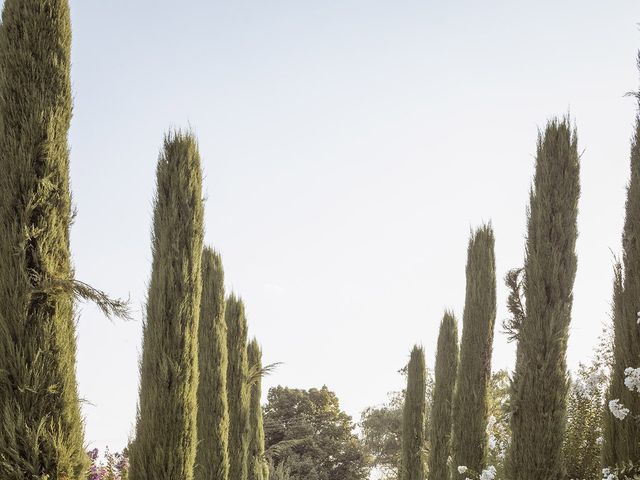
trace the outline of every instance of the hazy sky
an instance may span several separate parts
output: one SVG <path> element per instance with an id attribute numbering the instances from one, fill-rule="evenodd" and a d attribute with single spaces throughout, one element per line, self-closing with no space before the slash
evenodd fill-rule
<path id="1" fill-rule="evenodd" d="M 70 137 L 73 193 L 78 212 L 71 239 L 78 278 L 120 296 L 130 295 L 137 313 L 135 323 L 108 322 L 91 305 L 81 305 L 78 334 L 78 378 L 85 406 L 87 442 L 122 449 L 135 419 L 142 316 L 151 264 L 150 237 L 155 164 L 165 130 L 190 125 L 199 139 L 205 174 L 207 241 L 222 253 L 228 287 L 245 298 L 251 331 L 263 345 L 266 362 L 284 362 L 264 383 L 304 388 L 327 386 L 336 391 L 344 408 L 357 419 L 363 408 L 384 402 L 387 392 L 401 388 L 403 378 L 396 372 L 406 363 L 412 343 L 423 343 L 432 366 L 438 327 L 444 308 L 453 308 L 460 319 L 463 308 L 466 249 L 470 228 L 490 219 L 495 229 L 499 289 L 494 368 L 512 367 L 513 348 L 499 331 L 506 314 L 503 274 L 522 263 L 528 192 L 532 176 L 537 131 L 550 116 L 570 113 L 577 124 L 582 161 L 578 251 L 579 260 L 568 364 L 588 358 L 610 310 L 613 252 L 619 253 L 635 102 L 622 94 L 639 86 L 635 52 L 640 44 L 638 0 L 604 2 L 600 0 L 451 2 L 350 0 L 336 1 L 72 0 L 74 36 L 73 50 L 74 118 Z"/>

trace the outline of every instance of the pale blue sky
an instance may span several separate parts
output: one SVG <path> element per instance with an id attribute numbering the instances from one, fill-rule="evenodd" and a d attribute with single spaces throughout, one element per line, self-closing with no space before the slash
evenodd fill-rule
<path id="1" fill-rule="evenodd" d="M 619 252 L 635 101 L 622 95 L 639 85 L 635 64 L 640 6 L 636 0 L 605 2 L 599 0 L 458 2 L 345 0 L 337 1 L 72 0 L 75 115 L 70 136 L 73 192 L 78 214 L 71 238 L 78 278 L 121 296 L 131 295 L 138 321 L 108 323 L 89 305 L 81 305 L 78 334 L 78 378 L 85 405 L 87 442 L 121 449 L 131 431 L 135 415 L 142 312 L 150 270 L 150 227 L 155 165 L 164 132 L 171 126 L 191 126 L 199 138 L 205 173 L 207 242 L 222 252 L 228 287 L 245 297 L 251 331 L 263 345 L 266 362 L 285 362 L 265 383 L 305 388 L 326 385 L 337 392 L 344 408 L 356 418 L 364 407 L 385 401 L 386 392 L 402 387 L 397 370 L 404 365 L 413 342 L 423 343 L 431 365 L 442 310 L 452 307 L 460 319 L 463 307 L 466 246 L 470 227 L 491 219 L 495 229 L 499 282 L 497 331 L 506 314 L 503 274 L 522 262 L 527 204 L 537 130 L 550 116 L 572 112 L 583 153 L 578 272 L 569 355 L 570 366 L 589 356 L 610 308 L 612 251 Z M 497 334 L 493 367 L 509 367 L 513 360 L 513 347 Z"/>

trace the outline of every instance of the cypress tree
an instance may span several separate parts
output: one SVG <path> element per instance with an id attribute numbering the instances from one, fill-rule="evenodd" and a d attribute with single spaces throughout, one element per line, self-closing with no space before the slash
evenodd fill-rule
<path id="1" fill-rule="evenodd" d="M 229 419 L 227 396 L 227 334 L 224 316 L 225 301 L 224 288 L 224 274 L 220 255 L 209 247 L 205 247 L 202 256 L 202 292 L 199 329 L 199 373 L 198 396 L 198 443 L 195 472 L 194 476 L 196 480 L 227 480 L 229 467 L 228 449 Z"/>
<path id="2" fill-rule="evenodd" d="M 69 230 L 72 218 L 67 137 L 72 109 L 70 70 L 71 27 L 68 0 L 4 0 L 0 33 L 0 419 L 0 476 L 3 480 L 56 478 L 79 479 L 89 463 L 83 445 L 83 431 L 75 372 L 76 353 L 73 296 L 69 290 L 46 287 L 74 277 L 70 257 Z"/>
<path id="3" fill-rule="evenodd" d="M 622 265 L 617 261 L 614 268 L 614 279 L 612 309 L 612 319 L 614 336 L 613 343 L 613 362 L 606 396 L 605 407 L 612 399 L 620 399 L 620 394 L 625 388 L 623 380 L 624 370 L 620 371 L 620 366 L 624 365 L 624 349 L 619 347 L 625 346 L 624 338 L 615 339 L 615 335 L 620 335 L 625 331 L 622 324 Z M 626 429 L 631 426 L 626 421 L 622 422 L 613 416 L 607 407 L 603 413 L 603 429 L 602 466 L 612 467 L 624 459 L 630 459 L 628 455 L 621 455 L 627 450 L 630 442 L 622 443 L 622 439 L 626 439 Z"/>
<path id="4" fill-rule="evenodd" d="M 407 386 L 403 414 L 402 433 L 401 480 L 424 480 L 426 476 L 425 451 L 426 441 L 426 369 L 423 349 L 415 345 L 412 350 L 407 370 Z"/>
<path id="5" fill-rule="evenodd" d="M 640 330 L 637 323 L 638 313 L 640 309 L 640 94 L 636 94 L 639 107 L 635 120 L 635 129 L 631 145 L 630 160 L 630 179 L 627 187 L 626 212 L 622 240 L 623 251 L 622 262 L 622 285 L 619 308 L 614 311 L 614 358 L 608 400 L 617 399 L 634 414 L 640 414 L 640 395 L 628 389 L 624 384 L 624 372 L 627 367 L 636 368 L 640 366 Z M 605 439 L 605 444 L 610 443 L 613 449 L 613 454 L 608 465 L 618 464 L 629 461 L 640 461 L 640 424 L 630 419 L 622 421 L 612 418 L 611 412 L 607 411 L 606 416 L 613 424 L 609 431 L 610 437 Z M 640 67 L 640 55 L 638 61 Z"/>
<path id="6" fill-rule="evenodd" d="M 230 424 L 229 433 L 229 480 L 247 480 L 248 476 L 249 422 L 249 403 L 247 341 L 247 325 L 244 304 L 241 299 L 231 294 L 227 300 L 225 314 L 227 329 L 228 369 L 227 374 L 227 388 Z"/>
<path id="7" fill-rule="evenodd" d="M 198 358 L 198 329 L 201 289 L 201 265 L 203 229 L 202 176 L 196 139 L 189 133 L 174 132 L 166 136 L 157 167 L 157 191 L 154 203 L 152 243 L 153 260 L 143 332 L 142 358 L 140 364 L 140 394 L 135 438 L 130 452 L 130 479 L 135 480 L 192 480 L 197 440 L 196 428 L 197 416 Z"/>
<path id="8" fill-rule="evenodd" d="M 463 326 L 453 406 L 452 437 L 452 456 L 454 469 L 458 466 L 465 466 L 474 471 L 479 472 L 485 467 L 488 440 L 486 432 L 488 413 L 487 392 L 490 379 L 493 336 L 496 312 L 496 283 L 495 274 L 494 235 L 490 225 L 485 225 L 473 232 L 469 241 L 466 271 L 466 294 L 463 317 Z"/>
<path id="9" fill-rule="evenodd" d="M 262 354 L 260 347 L 256 339 L 252 339 L 247 348 L 248 365 L 250 374 L 249 430 L 248 476 L 248 480 L 268 480 L 268 465 L 264 456 L 265 450 L 265 438 L 261 400 Z"/>
<path id="10" fill-rule="evenodd" d="M 451 454 L 452 404 L 458 361 L 458 334 L 456 320 L 452 313 L 446 312 L 441 322 L 438 339 L 435 366 L 435 382 L 431 412 L 431 422 L 429 468 L 429 480 L 444 480 L 448 478 L 449 471 L 447 461 Z"/>
<path id="11" fill-rule="evenodd" d="M 579 194 L 579 159 L 576 134 L 566 118 L 562 120 L 554 119 L 547 124 L 544 134 L 538 137 L 535 174 L 530 196 L 523 289 L 526 305 L 516 332 L 517 345 L 516 360 L 511 389 L 511 417 L 512 439 L 510 448 L 509 477 L 517 480 L 562 479 L 564 474 L 562 448 L 566 422 L 566 403 L 568 388 L 568 376 L 566 366 L 566 350 L 571 313 L 573 286 L 577 263 L 575 248 L 577 233 L 577 209 Z"/>

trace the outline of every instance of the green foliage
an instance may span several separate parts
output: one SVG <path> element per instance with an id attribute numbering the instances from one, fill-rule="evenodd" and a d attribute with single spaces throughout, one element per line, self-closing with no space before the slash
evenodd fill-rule
<path id="1" fill-rule="evenodd" d="M 140 395 L 135 436 L 130 453 L 130 476 L 132 480 L 192 480 L 197 441 L 198 331 L 201 295 L 201 265 L 203 229 L 202 176 L 196 139 L 189 133 L 174 132 L 166 136 L 157 167 L 157 192 L 155 196 L 152 241 L 152 271 L 148 294 L 146 320 L 143 326 L 143 345 L 140 366 Z"/>
<path id="2" fill-rule="evenodd" d="M 606 377 L 600 363 L 592 362 L 589 366 L 581 364 L 572 380 L 567 403 L 567 426 L 564 439 L 563 451 L 567 478 L 573 479 L 598 480 L 602 478 L 601 471 L 601 449 L 604 396 L 605 391 Z"/>
<path id="3" fill-rule="evenodd" d="M 442 480 L 447 478 L 449 473 L 448 460 L 451 454 L 452 405 L 458 362 L 458 332 L 456 320 L 452 313 L 446 312 L 440 325 L 435 362 L 435 385 L 431 407 L 430 444 L 428 476 L 430 480 Z"/>
<path id="4" fill-rule="evenodd" d="M 491 373 L 491 362 L 494 326 L 496 313 L 496 291 L 494 246 L 495 242 L 493 231 L 490 225 L 485 225 L 472 233 L 469 243 L 466 270 L 466 293 L 463 320 L 463 327 L 453 406 L 452 451 L 453 467 L 466 466 L 477 473 L 484 469 L 487 453 L 487 435 L 486 431 L 488 415 L 487 391 Z"/>
<path id="5" fill-rule="evenodd" d="M 512 437 L 509 462 L 509 478 L 521 480 L 560 479 L 564 476 L 562 448 L 566 422 L 566 402 L 568 383 L 565 357 L 571 313 L 573 286 L 576 270 L 577 205 L 580 191 L 579 182 L 579 160 L 576 135 L 568 119 L 550 121 L 538 139 L 535 174 L 530 196 L 523 291 L 526 302 L 523 312 L 516 311 L 513 315 L 523 315 L 516 332 L 517 350 L 511 397 L 512 413 L 511 417 Z"/>
<path id="6" fill-rule="evenodd" d="M 368 476 L 368 461 L 363 444 L 355 434 L 351 417 L 341 411 L 336 395 L 325 387 L 320 389 L 300 390 L 278 386 L 270 390 L 264 412 L 266 455 L 273 465 L 272 473 L 284 463 L 290 480 L 365 480 Z"/>
<path id="7" fill-rule="evenodd" d="M 372 467 L 376 468 L 380 479 L 385 480 L 395 480 L 399 478 L 399 467 L 401 462 L 402 428 L 403 410 L 405 401 L 406 389 L 399 392 L 390 392 L 388 401 L 381 406 L 369 407 L 362 412 L 360 424 L 363 442 L 367 452 L 370 457 Z M 429 407 L 433 402 L 434 380 L 432 371 L 426 367 L 426 383 L 425 404 Z M 431 409 L 427 408 L 426 412 L 425 443 L 425 450 L 429 451 L 429 439 L 431 415 Z M 407 375 L 407 365 L 399 371 L 405 376 Z"/>
<path id="8" fill-rule="evenodd" d="M 640 330 L 637 325 L 637 314 L 640 310 L 640 103 L 636 114 L 634 135 L 631 146 L 630 163 L 630 180 L 627 188 L 626 213 L 622 239 L 623 250 L 622 269 L 617 271 L 614 289 L 614 345 L 613 350 L 614 358 L 609 395 L 610 400 L 617 399 L 633 412 L 640 412 L 640 397 L 624 387 L 624 370 L 629 367 L 636 368 L 640 357 Z M 640 424 L 636 422 L 617 422 L 609 412 L 606 421 L 612 424 L 606 429 L 605 450 L 605 460 L 609 466 L 629 461 L 640 462 Z"/>
<path id="9" fill-rule="evenodd" d="M 227 347 L 228 355 L 227 388 L 230 426 L 229 431 L 229 480 L 248 480 L 249 418 L 249 372 L 247 352 L 247 325 L 244 302 L 232 293 L 227 300 L 225 314 L 225 320 L 227 328 Z"/>
<path id="10" fill-rule="evenodd" d="M 265 458 L 265 439 L 261 401 L 261 379 L 259 376 L 256 380 L 250 383 L 249 426 L 248 480 L 268 480 L 269 476 L 269 465 Z M 262 370 L 262 353 L 259 344 L 255 338 L 249 344 L 247 349 L 248 363 L 250 371 L 258 371 Z"/>
<path id="11" fill-rule="evenodd" d="M 75 373 L 76 350 L 73 293 L 68 290 L 43 288 L 44 283 L 74 278 L 70 257 L 69 232 L 72 219 L 67 138 L 72 109 L 70 68 L 71 26 L 68 0 L 4 0 L 0 33 L 0 419 L 0 477 L 4 480 L 26 480 L 79 479 L 89 464 L 83 443 L 83 432 Z"/>
<path id="12" fill-rule="evenodd" d="M 199 329 L 199 374 L 198 397 L 198 420 L 197 424 L 198 444 L 194 476 L 196 480 L 227 480 L 229 469 L 228 447 L 229 421 L 227 390 L 227 370 L 228 366 L 227 349 L 227 328 L 224 316 L 225 305 L 224 276 L 221 256 L 209 247 L 205 247 L 202 256 L 202 290 Z"/>
<path id="13" fill-rule="evenodd" d="M 426 476 L 426 403 L 425 399 L 426 391 L 426 372 L 424 354 L 422 347 L 415 346 L 412 350 L 407 370 L 407 387 L 403 412 L 402 433 L 402 453 L 400 467 L 400 480 L 424 480 Z"/>
<path id="14" fill-rule="evenodd" d="M 402 422 L 405 391 L 392 393 L 387 403 L 378 407 L 370 407 L 363 411 L 360 424 L 364 445 L 372 460 L 372 466 L 379 469 L 382 480 L 396 480 L 398 476 L 398 468 L 400 461 L 402 430 Z"/>
<path id="15" fill-rule="evenodd" d="M 614 280 L 612 310 L 613 337 L 612 358 L 610 364 L 611 369 L 609 383 L 606 395 L 606 402 L 626 396 L 626 389 L 624 385 L 624 364 L 626 355 L 623 347 L 627 346 L 623 336 L 624 332 L 622 309 L 622 293 L 623 289 L 622 278 L 622 266 L 618 261 L 614 268 Z M 624 444 L 630 429 L 635 429 L 635 425 L 629 425 L 625 422 L 621 422 L 607 409 L 603 415 L 603 433 L 602 464 L 606 466 L 614 466 L 625 461 L 621 457 L 623 453 L 628 453 L 628 441 Z"/>

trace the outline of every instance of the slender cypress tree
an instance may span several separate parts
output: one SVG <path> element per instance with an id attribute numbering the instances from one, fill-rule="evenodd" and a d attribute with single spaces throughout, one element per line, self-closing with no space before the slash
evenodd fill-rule
<path id="1" fill-rule="evenodd" d="M 639 108 L 636 114 L 634 135 L 632 140 L 630 158 L 630 178 L 627 188 L 626 211 L 622 240 L 623 245 L 622 272 L 622 284 L 619 307 L 614 313 L 614 363 L 611 374 L 611 381 L 608 400 L 617 399 L 634 414 L 640 413 L 640 395 L 624 386 L 624 370 L 629 367 L 636 368 L 640 366 L 640 329 L 637 323 L 637 316 L 640 311 L 640 94 L 636 94 Z M 613 418 L 611 412 L 607 411 L 606 415 L 613 424 L 609 432 L 611 436 L 605 439 L 605 445 L 610 444 L 613 448 L 611 462 L 605 465 L 619 464 L 629 461 L 640 461 L 640 425 L 629 418 L 623 421 Z M 640 55 L 637 61 L 640 68 Z"/>
<path id="2" fill-rule="evenodd" d="M 69 230 L 72 216 L 67 138 L 72 108 L 70 69 L 71 30 L 68 0 L 4 0 L 0 33 L 0 419 L 0 477 L 4 480 L 57 478 L 80 479 L 87 465 L 75 371 L 76 353 L 74 312 L 72 293 L 66 289 L 55 289 L 44 286 L 72 279 L 73 273 L 70 257 Z"/>
<path id="3" fill-rule="evenodd" d="M 227 393 L 227 329 L 224 317 L 225 300 L 223 267 L 220 255 L 209 247 L 205 247 L 202 256 L 202 292 L 199 329 L 199 374 L 198 397 L 198 443 L 195 472 L 194 476 L 196 480 L 227 480 L 229 467 L 228 448 L 229 419 Z"/>
<path id="4" fill-rule="evenodd" d="M 403 413 L 402 434 L 401 480 L 424 480 L 426 476 L 425 450 L 426 442 L 426 371 L 423 347 L 413 346 L 407 371 L 407 386 Z"/>
<path id="5" fill-rule="evenodd" d="M 566 351 L 571 314 L 573 286 L 577 263 L 575 248 L 577 233 L 577 210 L 579 194 L 579 159 L 576 134 L 566 118 L 562 120 L 554 119 L 547 124 L 544 134 L 538 138 L 535 174 L 530 196 L 523 289 L 526 306 L 516 334 L 517 344 L 516 363 L 511 386 L 511 421 L 512 435 L 509 464 L 509 478 L 520 480 L 558 480 L 564 477 L 562 448 L 566 422 L 566 401 L 568 389 L 568 378 L 566 366 Z"/>
<path id="6" fill-rule="evenodd" d="M 264 457 L 265 449 L 265 438 L 261 400 L 262 354 L 260 347 L 256 339 L 252 339 L 247 348 L 247 353 L 250 378 L 249 433 L 248 474 L 248 480 L 268 480 L 268 465 Z"/>
<path id="7" fill-rule="evenodd" d="M 157 166 L 157 191 L 154 203 L 152 246 L 152 271 L 148 294 L 146 320 L 143 326 L 143 343 L 140 367 L 140 394 L 135 438 L 130 452 L 130 479 L 135 480 L 192 480 L 197 440 L 196 428 L 197 416 L 198 358 L 198 330 L 201 290 L 201 265 L 203 230 L 202 176 L 197 143 L 192 134 L 177 132 L 167 135 Z"/>
<path id="8" fill-rule="evenodd" d="M 624 338 L 615 339 L 615 335 L 620 335 L 625 331 L 622 324 L 622 293 L 623 289 L 622 280 L 622 265 L 617 261 L 614 270 L 614 279 L 612 309 L 612 315 L 614 335 L 613 356 L 613 364 L 605 404 L 614 399 L 620 399 L 620 395 L 625 388 L 623 380 L 624 370 L 619 370 L 624 363 L 624 348 L 619 348 L 625 345 Z M 613 416 L 607 407 L 603 414 L 603 430 L 602 465 L 612 467 L 624 460 L 630 460 L 629 455 L 621 455 L 627 451 L 630 442 L 626 441 L 626 445 L 620 440 L 627 439 L 626 429 L 630 427 L 629 422 L 622 422 Z"/>
<path id="9" fill-rule="evenodd" d="M 452 313 L 446 312 L 441 322 L 437 346 L 435 365 L 435 382 L 431 412 L 430 454 L 429 459 L 429 480 L 447 480 L 449 473 L 449 468 L 447 462 L 451 454 L 452 404 L 458 361 L 458 333 L 456 320 Z"/>
<path id="10" fill-rule="evenodd" d="M 463 328 L 460 349 L 460 356 L 453 402 L 452 451 L 453 467 L 465 466 L 479 473 L 485 466 L 488 441 L 486 431 L 488 416 L 487 392 L 490 379 L 493 336 L 496 312 L 496 282 L 495 275 L 494 234 L 490 225 L 485 225 L 473 232 L 469 241 L 466 271 L 466 294 L 463 318 Z"/>
<path id="11" fill-rule="evenodd" d="M 227 329 L 228 361 L 227 386 L 230 425 L 229 432 L 229 480 L 247 480 L 248 474 L 249 424 L 249 398 L 247 344 L 247 325 L 243 301 L 232 293 L 227 300 L 225 314 Z"/>

